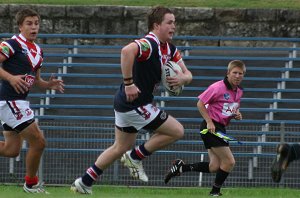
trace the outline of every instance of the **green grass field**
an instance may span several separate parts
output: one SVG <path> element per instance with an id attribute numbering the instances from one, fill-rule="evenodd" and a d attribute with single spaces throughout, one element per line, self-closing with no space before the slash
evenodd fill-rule
<path id="1" fill-rule="evenodd" d="M 87 197 L 108 198 L 192 198 L 209 197 L 208 193 L 210 189 L 206 188 L 168 188 L 144 187 L 136 187 L 114 186 L 95 186 L 93 189 L 93 195 Z M 245 197 L 254 198 L 294 198 L 299 197 L 300 190 L 284 188 L 285 189 L 279 188 L 224 188 L 222 191 L 224 198 L 247 198 Z M 24 193 L 21 186 L 12 186 L 0 185 L 0 198 L 23 198 L 42 197 L 53 198 L 68 198 L 83 197 L 84 195 L 77 194 L 71 191 L 69 187 L 46 187 L 47 191 L 51 193 L 47 195 L 43 194 L 37 194 L 33 195 Z"/>
<path id="2" fill-rule="evenodd" d="M 160 5 L 176 7 L 211 7 L 218 8 L 216 7 L 225 8 L 283 8 L 296 9 L 300 9 L 300 0 L 263 0 L 265 1 L 257 0 L 197 0 L 171 0 L 173 1 L 165 0 L 146 0 L 148 1 L 140 0 L 88 0 L 84 1 L 80 0 L 23 0 L 0 0 L 0 3 L 5 4 L 17 3 L 28 4 L 41 4 L 64 5 L 117 5 L 140 6 L 151 6 Z"/>

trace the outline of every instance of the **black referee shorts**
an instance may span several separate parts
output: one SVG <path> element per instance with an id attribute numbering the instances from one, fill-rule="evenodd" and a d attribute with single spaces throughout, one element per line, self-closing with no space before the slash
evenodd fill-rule
<path id="1" fill-rule="evenodd" d="M 214 135 L 209 132 L 205 134 L 201 134 L 201 137 L 203 141 L 204 145 L 206 149 L 210 149 L 212 147 L 224 147 L 222 146 L 228 147 L 229 145 L 229 143 L 221 138 L 218 137 Z M 226 133 L 226 130 L 224 125 L 217 122 L 213 121 L 214 125 L 215 123 L 216 131 L 219 131 L 223 133 Z M 204 130 L 202 129 L 207 129 L 207 124 L 205 120 L 201 123 L 200 127 L 200 131 Z"/>

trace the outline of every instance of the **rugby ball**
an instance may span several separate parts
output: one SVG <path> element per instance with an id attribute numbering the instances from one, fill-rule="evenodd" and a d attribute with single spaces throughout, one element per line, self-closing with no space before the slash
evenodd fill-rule
<path id="1" fill-rule="evenodd" d="M 182 91 L 184 87 L 183 85 L 178 87 L 179 86 L 169 86 L 166 79 L 168 77 L 174 77 L 177 75 L 175 71 L 176 70 L 183 72 L 182 71 L 181 67 L 176 63 L 172 61 L 169 61 L 163 65 L 162 70 L 161 80 L 164 87 L 169 94 L 169 95 L 174 96 L 178 96 Z"/>

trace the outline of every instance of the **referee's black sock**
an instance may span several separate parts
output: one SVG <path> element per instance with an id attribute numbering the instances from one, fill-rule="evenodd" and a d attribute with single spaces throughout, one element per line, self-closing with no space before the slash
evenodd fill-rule
<path id="1" fill-rule="evenodd" d="M 196 162 L 198 163 L 188 164 L 184 164 L 182 167 L 182 172 L 188 172 L 192 171 L 199 172 L 207 173 L 211 172 L 209 170 L 209 162 Z"/>
<path id="2" fill-rule="evenodd" d="M 227 177 L 228 177 L 229 173 L 229 172 L 224 171 L 221 169 L 219 169 L 216 174 L 215 182 L 214 183 L 212 188 L 211 193 L 219 193 L 220 191 L 220 189 Z"/>

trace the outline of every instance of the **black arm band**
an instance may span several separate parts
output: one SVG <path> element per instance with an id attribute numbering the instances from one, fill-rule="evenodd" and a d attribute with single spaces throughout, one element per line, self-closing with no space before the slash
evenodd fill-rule
<path id="1" fill-rule="evenodd" d="M 129 83 L 124 83 L 125 86 L 130 86 L 134 84 L 133 82 Z"/>
<path id="2" fill-rule="evenodd" d="M 127 78 L 123 78 L 123 81 L 127 81 L 132 80 L 134 79 L 131 77 Z"/>

